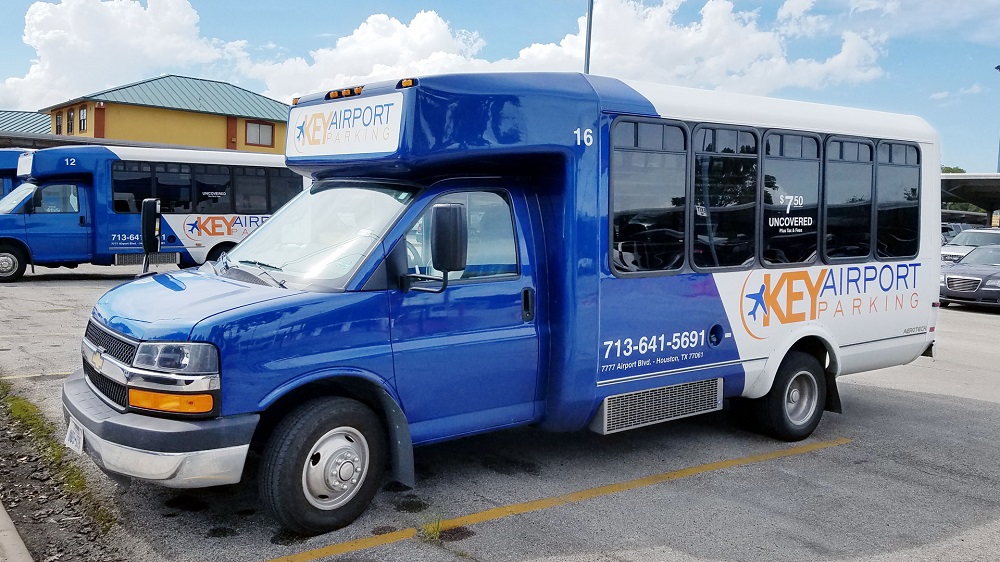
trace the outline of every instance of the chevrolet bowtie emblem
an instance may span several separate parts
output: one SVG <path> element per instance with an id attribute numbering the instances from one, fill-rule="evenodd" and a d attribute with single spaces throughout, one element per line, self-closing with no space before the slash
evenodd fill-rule
<path id="1" fill-rule="evenodd" d="M 97 371 L 101 371 L 103 367 L 104 361 L 101 349 L 97 349 L 94 353 L 91 358 L 91 362 L 93 366 Z"/>

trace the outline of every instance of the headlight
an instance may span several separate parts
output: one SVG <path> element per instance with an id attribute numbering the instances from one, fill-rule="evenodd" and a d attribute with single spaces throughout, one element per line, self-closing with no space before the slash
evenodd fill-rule
<path id="1" fill-rule="evenodd" d="M 941 274 L 940 277 L 940 285 L 945 285 L 946 281 L 946 279 L 945 274 Z"/>
<path id="2" fill-rule="evenodd" d="M 984 289 L 1000 290 L 1000 279 L 987 279 L 984 285 Z"/>
<path id="3" fill-rule="evenodd" d="M 153 371 L 188 374 L 213 374 L 219 372 L 219 358 L 217 349 L 212 344 L 202 343 L 164 343 L 149 342 L 139 344 L 133 364 L 136 367 Z"/>

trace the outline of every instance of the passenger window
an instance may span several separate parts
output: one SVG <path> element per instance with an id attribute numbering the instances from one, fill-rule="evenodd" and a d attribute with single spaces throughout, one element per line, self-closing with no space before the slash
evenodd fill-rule
<path id="1" fill-rule="evenodd" d="M 116 213 L 130 213 L 139 214 L 141 203 L 144 199 L 153 197 L 152 181 L 153 173 L 150 164 L 142 162 L 126 161 L 117 161 L 112 164 L 112 176 L 113 208 Z"/>
<path id="2" fill-rule="evenodd" d="M 879 154 L 891 154 L 890 162 L 879 160 L 876 175 L 876 257 L 884 259 L 916 257 L 919 247 L 919 203 L 920 171 L 917 147 L 896 143 L 884 143 L 879 144 Z"/>
<path id="3" fill-rule="evenodd" d="M 191 166 L 187 164 L 169 163 L 159 163 L 155 165 L 154 188 L 155 195 L 160 201 L 162 213 L 190 213 L 192 208 L 192 179 Z"/>
<path id="4" fill-rule="evenodd" d="M 684 239 L 686 196 L 685 192 L 687 163 L 684 129 L 665 123 L 619 121 L 615 126 L 612 137 L 614 149 L 610 168 L 611 182 L 611 239 L 610 264 L 615 271 L 623 273 L 674 270 L 680 268 L 684 262 Z"/>
<path id="5" fill-rule="evenodd" d="M 494 192 L 461 192 L 440 197 L 433 203 L 463 203 L 466 209 L 469 241 L 467 266 L 465 270 L 449 273 L 449 280 L 484 278 L 518 274 L 518 264 L 511 208 L 506 199 Z M 408 266 L 410 271 L 427 275 L 442 275 L 433 268 L 430 241 L 431 213 L 432 203 L 406 236 Z"/>
<path id="6" fill-rule="evenodd" d="M 827 258 L 861 258 L 869 255 L 871 246 L 873 171 L 872 146 L 864 142 L 844 141 L 830 141 L 827 146 L 824 201 L 825 217 L 825 254 Z"/>
<path id="7" fill-rule="evenodd" d="M 764 264 L 805 263 L 815 260 L 818 247 L 818 208 L 820 169 L 816 138 L 793 134 L 769 134 L 765 140 L 766 154 L 764 161 L 763 209 L 764 215 L 763 258 Z"/>
<path id="8" fill-rule="evenodd" d="M 76 185 L 68 184 L 55 184 L 43 186 L 36 195 L 34 213 L 47 213 L 51 214 L 60 213 L 78 213 L 79 209 L 78 190 Z"/>
<path id="9" fill-rule="evenodd" d="M 755 254 L 757 183 L 757 149 L 756 138 L 752 133 L 730 129 L 716 129 L 702 128 L 697 133 L 697 139 L 704 135 L 695 158 L 694 209 L 693 217 L 695 236 L 692 253 L 694 264 L 700 267 L 723 267 L 747 265 L 753 261 Z"/>

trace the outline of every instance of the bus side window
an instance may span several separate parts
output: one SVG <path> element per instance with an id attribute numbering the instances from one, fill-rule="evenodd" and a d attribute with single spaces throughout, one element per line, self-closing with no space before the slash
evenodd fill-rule
<path id="1" fill-rule="evenodd" d="M 871 252 L 873 169 L 873 146 L 866 140 L 840 139 L 827 142 L 824 195 L 825 229 L 824 233 L 825 257 L 833 259 L 844 258 L 867 258 Z"/>
<path id="2" fill-rule="evenodd" d="M 876 256 L 884 259 L 916 257 L 919 247 L 919 226 L 920 222 L 919 199 L 920 181 L 919 152 L 915 146 L 884 142 L 879 144 L 878 159 L 876 170 Z"/>
<path id="3" fill-rule="evenodd" d="M 224 214 L 233 212 L 232 193 L 232 179 L 230 167 L 219 165 L 195 165 L 194 170 L 195 192 L 195 211 L 199 213 L 219 213 Z"/>
<path id="4" fill-rule="evenodd" d="M 116 213 L 139 213 L 138 203 L 147 198 L 153 197 L 152 180 L 152 169 L 149 163 L 129 161 L 117 161 L 112 164 L 112 175 L 113 209 Z"/>
<path id="5" fill-rule="evenodd" d="M 804 263 L 814 261 L 818 254 L 818 207 L 820 172 L 820 164 L 817 138 L 808 136 L 780 133 L 769 133 L 765 138 L 763 201 L 763 260 L 765 264 Z"/>
<path id="6" fill-rule="evenodd" d="M 270 212 L 276 211 L 283 205 L 297 195 L 303 191 L 303 177 L 286 168 L 268 168 L 269 190 L 269 208 Z"/>
<path id="7" fill-rule="evenodd" d="M 160 199 L 162 213 L 190 213 L 192 208 L 192 181 L 191 166 L 187 164 L 167 163 L 157 163 L 155 167 L 154 189 L 155 197 Z"/>
<path id="8" fill-rule="evenodd" d="M 687 162 L 685 136 L 683 128 L 659 122 L 637 122 L 621 120 L 616 123 L 612 137 L 613 150 L 610 170 L 612 227 L 610 258 L 610 266 L 618 273 L 677 270 L 684 264 L 684 256 Z"/>

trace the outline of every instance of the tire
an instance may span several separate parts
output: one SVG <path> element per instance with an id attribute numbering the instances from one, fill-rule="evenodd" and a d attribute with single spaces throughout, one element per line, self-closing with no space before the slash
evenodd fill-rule
<path id="1" fill-rule="evenodd" d="M 292 412 L 279 423 L 269 440 L 262 456 L 258 483 L 262 502 L 271 515 L 287 530 L 303 535 L 314 535 L 342 528 L 362 514 L 379 488 L 385 470 L 387 451 L 385 432 L 378 417 L 363 404 L 349 398 L 327 397 L 307 402 Z"/>
<path id="2" fill-rule="evenodd" d="M 781 363 L 769 394 L 752 402 L 756 411 L 756 420 L 759 427 L 763 432 L 775 438 L 786 441 L 800 441 L 812 434 L 822 418 L 826 399 L 826 381 L 825 374 L 818 360 L 810 354 L 791 350 Z"/>
<path id="3" fill-rule="evenodd" d="M 0 283 L 5 282 L 12 282 L 21 278 L 26 270 L 27 263 L 27 259 L 23 251 L 14 246 L 6 245 L 0 245 Z"/>
<path id="4" fill-rule="evenodd" d="M 941 308 L 945 308 L 949 306 L 951 304 L 950 301 L 946 301 L 942 300 L 940 302 L 940 306 Z"/>

